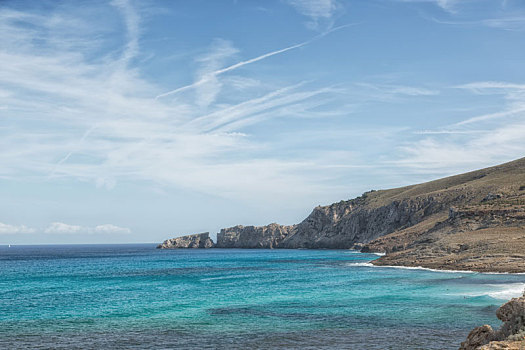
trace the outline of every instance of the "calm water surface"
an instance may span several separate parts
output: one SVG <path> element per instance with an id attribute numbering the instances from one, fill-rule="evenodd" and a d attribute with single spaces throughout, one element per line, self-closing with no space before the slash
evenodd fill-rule
<path id="1" fill-rule="evenodd" d="M 207 348 L 211 349 L 254 348 L 262 349 L 285 348 L 308 349 L 456 349 L 472 327 L 487 323 L 498 326 L 494 313 L 497 307 L 510 297 L 519 295 L 525 285 L 525 275 L 491 275 L 475 273 L 456 273 L 406 269 L 372 267 L 365 263 L 378 256 L 345 250 L 156 250 L 153 244 L 135 245 L 0 246 L 0 348 L 15 349 L 92 349 L 111 348 L 162 349 Z"/>

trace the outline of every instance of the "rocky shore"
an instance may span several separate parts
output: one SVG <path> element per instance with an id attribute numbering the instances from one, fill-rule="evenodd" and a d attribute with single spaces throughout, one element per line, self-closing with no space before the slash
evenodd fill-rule
<path id="1" fill-rule="evenodd" d="M 461 343 L 459 350 L 521 350 L 525 349 L 525 295 L 518 298 L 514 298 L 500 307 L 496 313 L 497 317 L 504 323 L 498 330 L 494 330 L 490 325 L 483 325 L 472 330 L 467 336 L 467 340 Z"/>

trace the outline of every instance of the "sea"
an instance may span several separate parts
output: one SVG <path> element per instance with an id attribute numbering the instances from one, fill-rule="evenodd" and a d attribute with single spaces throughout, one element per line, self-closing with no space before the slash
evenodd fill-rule
<path id="1" fill-rule="evenodd" d="M 442 272 L 430 270 L 371 266 L 370 261 L 379 256 L 348 250 L 252 250 L 230 249 L 157 250 L 154 244 L 130 244 L 126 245 L 86 245 L 0 246 L 0 349 L 397 349 L 457 349 L 472 328 L 484 324 L 499 326 L 500 322 L 495 316 L 496 309 L 509 298 L 521 295 L 525 286 L 525 275 Z"/>

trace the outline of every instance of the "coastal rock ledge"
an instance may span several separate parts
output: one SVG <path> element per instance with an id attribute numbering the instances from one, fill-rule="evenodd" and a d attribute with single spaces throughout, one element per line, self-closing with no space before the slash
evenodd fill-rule
<path id="1" fill-rule="evenodd" d="M 159 249 L 166 249 L 189 248 L 210 248 L 214 247 L 214 243 L 209 236 L 209 231 L 204 233 L 194 234 L 170 239 L 166 240 L 161 244 L 156 247 Z"/>
<path id="2" fill-rule="evenodd" d="M 518 298 L 514 298 L 500 307 L 497 311 L 496 315 L 504 324 L 496 331 L 489 325 L 483 325 L 472 330 L 467 337 L 467 340 L 461 344 L 460 350 L 518 350 L 525 349 L 525 295 Z"/>

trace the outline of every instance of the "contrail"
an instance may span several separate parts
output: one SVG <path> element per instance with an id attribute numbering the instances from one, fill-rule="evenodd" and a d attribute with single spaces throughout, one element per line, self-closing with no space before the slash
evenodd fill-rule
<path id="1" fill-rule="evenodd" d="M 350 24 L 342 25 L 320 34 L 307 41 L 278 50 L 270 52 L 248 60 L 239 62 L 227 67 L 210 73 L 201 79 L 193 83 L 167 92 L 156 96 L 155 99 L 158 99 L 167 96 L 175 94 L 190 89 L 208 82 L 211 78 L 216 76 L 236 69 L 249 64 L 254 63 L 272 56 L 305 46 L 316 40 L 321 38 L 333 32 L 349 26 L 356 25 L 353 23 Z"/>

